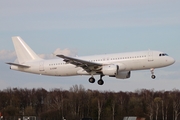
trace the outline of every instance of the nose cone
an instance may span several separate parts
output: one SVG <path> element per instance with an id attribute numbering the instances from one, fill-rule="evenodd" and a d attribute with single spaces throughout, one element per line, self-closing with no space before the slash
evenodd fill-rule
<path id="1" fill-rule="evenodd" d="M 174 58 L 169 57 L 167 60 L 167 63 L 170 65 L 174 64 L 175 62 Z"/>

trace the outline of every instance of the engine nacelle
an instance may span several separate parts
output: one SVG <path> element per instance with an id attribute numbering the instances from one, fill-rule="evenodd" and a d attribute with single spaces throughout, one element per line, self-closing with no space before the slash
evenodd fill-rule
<path id="1" fill-rule="evenodd" d="M 116 75 L 119 67 L 117 66 L 119 65 L 115 65 L 111 64 L 112 65 L 108 65 L 102 66 L 102 72 L 104 75 L 108 75 L 111 76 Z"/>
<path id="2" fill-rule="evenodd" d="M 121 79 L 125 79 L 130 78 L 131 74 L 131 71 L 118 71 L 118 74 L 115 75 L 116 78 Z"/>

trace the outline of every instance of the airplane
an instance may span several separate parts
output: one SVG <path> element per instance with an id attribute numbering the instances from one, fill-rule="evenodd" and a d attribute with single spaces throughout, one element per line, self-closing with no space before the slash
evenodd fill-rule
<path id="1" fill-rule="evenodd" d="M 119 53 L 111 54 L 95 55 L 80 57 L 72 57 L 60 54 L 55 55 L 60 58 L 58 59 L 52 59 L 46 60 L 41 58 L 25 43 L 21 37 L 18 36 L 12 37 L 12 39 L 16 53 L 18 61 L 18 63 L 14 63 L 8 62 L 9 63 L 6 63 L 10 65 L 10 69 L 25 72 L 43 75 L 54 76 L 65 76 L 86 75 L 90 75 L 89 82 L 94 84 L 95 80 L 94 75 L 100 75 L 100 79 L 96 82 L 100 85 L 101 85 L 105 84 L 102 78 L 104 76 L 114 77 L 118 79 L 126 79 L 131 77 L 131 71 L 140 70 L 145 70 L 149 69 L 151 72 L 151 76 L 153 80 L 157 77 L 154 74 L 154 69 L 157 68 L 165 67 L 171 65 L 175 62 L 175 60 L 167 54 L 163 52 L 157 51 L 151 51 L 153 50 L 134 52 Z"/>

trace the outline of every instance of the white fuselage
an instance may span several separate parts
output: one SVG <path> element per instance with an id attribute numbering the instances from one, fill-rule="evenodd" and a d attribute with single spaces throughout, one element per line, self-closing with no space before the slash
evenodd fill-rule
<path id="1" fill-rule="evenodd" d="M 157 51 L 149 51 L 151 50 L 147 51 L 133 52 L 125 53 L 109 54 L 99 55 L 80 57 L 75 57 L 78 59 L 85 60 L 91 62 L 105 64 L 115 64 L 120 66 L 119 70 L 120 69 L 122 71 L 131 71 L 138 70 L 153 69 L 163 67 L 170 65 L 174 63 L 174 59 L 161 52 Z M 17 70 L 20 71 L 33 73 L 38 74 L 54 76 L 65 76 L 84 75 L 91 75 L 82 68 L 69 63 L 64 62 L 63 59 L 59 58 L 58 59 L 42 60 L 31 61 L 27 61 L 25 64 L 30 66 L 32 66 L 28 68 L 11 65 L 11 69 Z M 93 73 L 91 74 L 95 74 L 97 73 Z"/>

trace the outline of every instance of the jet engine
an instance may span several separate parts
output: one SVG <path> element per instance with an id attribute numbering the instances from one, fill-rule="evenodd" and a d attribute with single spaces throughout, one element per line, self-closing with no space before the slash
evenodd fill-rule
<path id="1" fill-rule="evenodd" d="M 111 76 L 116 75 L 119 69 L 118 65 L 116 65 L 110 64 L 112 65 L 108 65 L 102 66 L 102 70 L 101 70 L 104 75 L 110 75 Z"/>
<path id="2" fill-rule="evenodd" d="M 118 72 L 115 76 L 116 78 L 121 79 L 125 79 L 130 78 L 131 74 L 131 71 L 118 71 Z"/>

